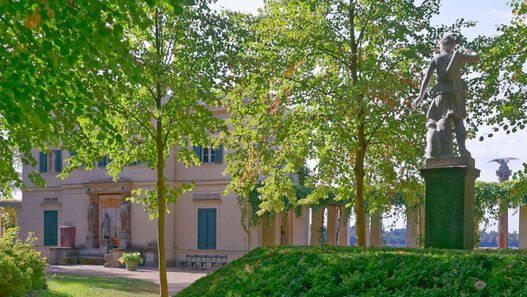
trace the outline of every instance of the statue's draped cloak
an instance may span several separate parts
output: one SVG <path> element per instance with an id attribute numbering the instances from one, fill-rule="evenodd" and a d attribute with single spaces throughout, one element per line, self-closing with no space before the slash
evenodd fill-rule
<path id="1" fill-rule="evenodd" d="M 427 118 L 436 122 L 443 118 L 451 117 L 459 119 L 465 118 L 467 114 L 465 104 L 465 95 L 468 88 L 466 83 L 461 78 L 461 66 L 468 61 L 474 59 L 474 56 L 458 53 L 455 57 L 456 61 L 452 61 L 454 55 L 448 54 L 437 55 L 431 62 L 437 71 L 437 82 L 431 92 L 431 96 L 433 99 L 427 114 Z M 447 71 L 447 67 L 452 63 L 451 71 Z"/>

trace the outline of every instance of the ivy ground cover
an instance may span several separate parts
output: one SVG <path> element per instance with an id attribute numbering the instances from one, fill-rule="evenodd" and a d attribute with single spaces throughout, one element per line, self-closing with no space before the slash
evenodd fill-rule
<path id="1" fill-rule="evenodd" d="M 479 250 L 473 251 L 414 249 L 338 247 L 301 247 L 282 246 L 258 248 L 198 281 L 179 293 L 177 297 L 198 296 L 432 296 L 527 296 L 527 252 L 518 250 Z"/>

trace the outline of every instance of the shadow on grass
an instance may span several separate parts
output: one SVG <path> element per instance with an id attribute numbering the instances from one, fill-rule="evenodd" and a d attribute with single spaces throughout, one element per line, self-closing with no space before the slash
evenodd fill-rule
<path id="1" fill-rule="evenodd" d="M 48 275 L 48 289 L 33 292 L 28 296 L 35 297 L 48 297 L 85 296 L 95 295 L 99 297 L 108 296 L 135 296 L 139 295 L 154 296 L 158 293 L 158 285 L 153 283 L 141 280 L 120 278 L 100 277 L 83 276 L 61 275 Z"/>

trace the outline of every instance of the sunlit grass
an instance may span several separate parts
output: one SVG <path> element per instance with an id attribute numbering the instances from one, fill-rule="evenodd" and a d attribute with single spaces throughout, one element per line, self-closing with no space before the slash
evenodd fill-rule
<path id="1" fill-rule="evenodd" d="M 120 278 L 77 276 L 50 275 L 47 283 L 49 289 L 33 292 L 28 296 L 43 297 L 51 296 L 55 297 L 78 296 L 92 296 L 103 297 L 110 296 L 114 297 L 135 296 L 158 296 L 158 285 L 153 283 L 140 280 Z"/>

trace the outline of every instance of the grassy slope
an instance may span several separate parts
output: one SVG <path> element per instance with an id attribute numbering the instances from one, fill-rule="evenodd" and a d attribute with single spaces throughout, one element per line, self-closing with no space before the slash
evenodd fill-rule
<path id="1" fill-rule="evenodd" d="M 49 289 L 33 292 L 28 296 L 35 297 L 55 297 L 78 296 L 116 297 L 133 296 L 158 296 L 159 288 L 157 284 L 152 283 L 140 280 L 120 278 L 92 277 L 82 276 L 68 276 L 50 275 L 47 282 Z"/>
<path id="2" fill-rule="evenodd" d="M 179 293 L 177 297 L 199 296 L 373 296 L 527 296 L 527 252 L 510 250 L 502 251 L 459 251 L 385 248 L 379 249 L 364 249 L 353 247 L 267 247 L 253 250 L 245 256 L 201 279 Z M 476 289 L 484 283 L 485 288 Z"/>

